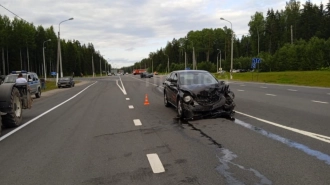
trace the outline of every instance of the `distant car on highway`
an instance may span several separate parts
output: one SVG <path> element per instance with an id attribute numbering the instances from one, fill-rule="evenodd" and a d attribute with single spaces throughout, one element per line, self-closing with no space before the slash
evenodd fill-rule
<path id="1" fill-rule="evenodd" d="M 140 77 L 143 78 L 149 78 L 153 77 L 153 74 L 152 73 L 144 72 L 140 74 Z"/>
<path id="2" fill-rule="evenodd" d="M 74 87 L 75 83 L 72 77 L 63 77 L 59 79 L 58 82 L 58 88 L 65 87 Z"/>
<path id="3" fill-rule="evenodd" d="M 233 115 L 235 106 L 235 104 L 233 100 L 235 95 L 231 90 L 230 92 L 229 86 L 222 81 L 218 81 L 215 77 L 208 72 L 203 70 L 182 70 L 178 71 L 174 71 L 169 74 L 163 84 L 164 86 L 164 103 L 166 107 L 173 105 L 177 110 L 178 117 L 188 119 L 208 117 L 224 117 L 228 118 L 233 119 Z"/>

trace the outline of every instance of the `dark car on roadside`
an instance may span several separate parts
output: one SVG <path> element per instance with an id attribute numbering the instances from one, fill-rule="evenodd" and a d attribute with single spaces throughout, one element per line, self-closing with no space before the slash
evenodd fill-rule
<path id="1" fill-rule="evenodd" d="M 167 108 L 171 105 L 176 106 L 177 113 L 179 118 L 189 119 L 211 117 L 224 117 L 228 118 L 233 119 L 235 104 L 233 100 L 235 95 L 231 90 L 230 92 L 229 86 L 222 81 L 218 81 L 213 75 L 206 71 L 202 70 L 180 70 L 171 72 L 166 78 L 165 82 L 163 83 L 164 87 L 164 103 Z"/>
<path id="2" fill-rule="evenodd" d="M 74 87 L 75 83 L 72 77 L 62 77 L 61 79 L 60 77 L 57 84 L 58 88 L 65 87 Z"/>
<path id="3" fill-rule="evenodd" d="M 140 74 L 140 77 L 143 78 L 149 78 L 153 77 L 153 74 L 152 73 L 144 72 Z"/>

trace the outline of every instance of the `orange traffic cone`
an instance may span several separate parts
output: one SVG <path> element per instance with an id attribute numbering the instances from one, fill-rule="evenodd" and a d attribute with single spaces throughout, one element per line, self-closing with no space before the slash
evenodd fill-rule
<path id="1" fill-rule="evenodd" d="M 144 105 L 149 105 L 148 96 L 146 93 L 145 98 Z"/>

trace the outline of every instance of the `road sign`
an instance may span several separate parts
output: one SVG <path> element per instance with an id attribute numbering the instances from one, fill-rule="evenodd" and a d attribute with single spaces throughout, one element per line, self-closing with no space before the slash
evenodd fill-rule
<path id="1" fill-rule="evenodd" d="M 51 72 L 51 76 L 56 76 L 56 72 Z"/>
<path id="2" fill-rule="evenodd" d="M 261 63 L 261 59 L 259 58 L 253 58 L 252 61 L 251 68 L 254 69 L 256 68 L 256 64 L 257 64 Z"/>

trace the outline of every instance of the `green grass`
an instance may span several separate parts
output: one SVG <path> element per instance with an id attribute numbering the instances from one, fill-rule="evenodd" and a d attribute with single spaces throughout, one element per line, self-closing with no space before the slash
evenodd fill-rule
<path id="1" fill-rule="evenodd" d="M 43 89 L 42 92 L 46 92 L 54 89 L 58 89 L 58 87 L 56 85 L 55 81 L 48 81 L 47 79 L 46 84 L 46 89 Z M 75 81 L 75 85 L 76 84 L 80 83 L 80 81 Z"/>
<path id="2" fill-rule="evenodd" d="M 233 73 L 233 80 L 238 81 L 262 82 L 266 83 L 289 84 L 309 86 L 328 87 L 330 87 L 330 71 L 289 71 L 287 72 L 261 72 L 259 73 L 255 72 L 237 73 Z M 219 79 L 229 79 L 229 74 L 228 72 L 224 75 L 220 75 L 216 74 L 215 76 Z"/>

